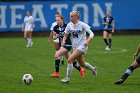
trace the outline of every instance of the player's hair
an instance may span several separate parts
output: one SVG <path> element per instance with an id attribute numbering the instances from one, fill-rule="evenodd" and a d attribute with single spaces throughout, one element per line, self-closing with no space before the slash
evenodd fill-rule
<path id="1" fill-rule="evenodd" d="M 73 11 L 70 13 L 75 13 L 75 14 L 79 20 L 80 18 L 80 12 L 78 11 Z"/>
<path id="2" fill-rule="evenodd" d="M 61 17 L 60 18 L 63 22 L 64 24 L 65 22 L 64 18 L 61 14 L 60 16 L 57 17 Z"/>
<path id="3" fill-rule="evenodd" d="M 107 10 L 106 13 L 109 12 L 111 15 L 111 10 Z"/>
<path id="4" fill-rule="evenodd" d="M 59 11 L 58 13 L 57 11 L 56 14 L 60 15 Z"/>
<path id="5" fill-rule="evenodd" d="M 31 11 L 29 10 L 26 11 L 29 12 L 31 15 Z"/>

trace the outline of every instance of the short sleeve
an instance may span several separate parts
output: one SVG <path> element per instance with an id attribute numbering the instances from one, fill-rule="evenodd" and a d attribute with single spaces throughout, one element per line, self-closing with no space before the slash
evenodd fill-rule
<path id="1" fill-rule="evenodd" d="M 31 22 L 34 22 L 34 20 L 32 16 L 31 17 Z"/>
<path id="2" fill-rule="evenodd" d="M 90 29 L 91 27 L 85 23 L 82 24 L 84 25 L 82 25 L 84 30 L 86 30 L 86 31 Z"/>
<path id="3" fill-rule="evenodd" d="M 50 30 L 53 31 L 54 27 L 58 24 L 55 22 L 53 23 L 52 24 Z"/>

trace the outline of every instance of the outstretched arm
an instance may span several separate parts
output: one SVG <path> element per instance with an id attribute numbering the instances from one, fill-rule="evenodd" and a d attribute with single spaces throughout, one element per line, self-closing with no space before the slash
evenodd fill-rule
<path id="1" fill-rule="evenodd" d="M 112 28 L 112 33 L 114 33 L 114 30 L 115 26 L 114 19 L 111 24 Z"/>
<path id="2" fill-rule="evenodd" d="M 50 42 L 50 40 L 53 36 L 53 31 L 51 31 L 49 36 L 48 39 L 48 45 Z"/>
<path id="3" fill-rule="evenodd" d="M 137 55 L 138 57 L 138 55 L 140 51 L 140 43 L 135 53 L 134 54 L 134 59 Z"/>

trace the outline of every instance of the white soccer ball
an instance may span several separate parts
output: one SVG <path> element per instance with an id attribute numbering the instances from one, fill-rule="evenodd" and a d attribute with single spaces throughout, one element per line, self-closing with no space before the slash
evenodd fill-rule
<path id="1" fill-rule="evenodd" d="M 22 80 L 23 83 L 29 85 L 27 84 L 31 84 L 33 80 L 33 78 L 31 74 L 24 74 Z"/>

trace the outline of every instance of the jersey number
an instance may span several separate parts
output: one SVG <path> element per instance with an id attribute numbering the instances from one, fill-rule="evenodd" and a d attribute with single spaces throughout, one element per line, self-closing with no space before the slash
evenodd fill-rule
<path id="1" fill-rule="evenodd" d="M 73 34 L 73 38 L 78 38 L 78 33 L 74 32 L 71 34 Z"/>

